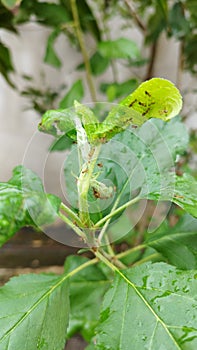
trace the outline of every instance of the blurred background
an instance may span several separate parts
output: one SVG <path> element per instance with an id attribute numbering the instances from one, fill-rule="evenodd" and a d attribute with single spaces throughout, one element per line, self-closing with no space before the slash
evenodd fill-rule
<path id="1" fill-rule="evenodd" d="M 74 99 L 86 103 L 94 101 L 115 103 L 131 92 L 143 81 L 157 76 L 169 79 L 180 89 L 184 99 L 184 107 L 181 115 L 192 132 L 194 138 L 196 134 L 197 120 L 196 114 L 197 104 L 196 94 L 197 90 L 196 81 L 197 63 L 197 4 L 195 0 L 183 0 L 179 1 L 167 0 L 118 0 L 60 0 L 52 1 L 24 0 L 0 1 L 0 73 L 0 165 L 0 181 L 6 181 L 10 176 L 14 166 L 23 163 L 33 169 L 42 177 L 41 170 L 44 165 L 46 172 L 51 175 L 46 177 L 46 189 L 60 195 L 59 174 L 63 159 L 61 152 L 54 152 L 48 158 L 48 150 L 51 138 L 37 134 L 37 125 L 42 114 L 47 110 L 53 108 L 66 108 L 72 106 Z"/>

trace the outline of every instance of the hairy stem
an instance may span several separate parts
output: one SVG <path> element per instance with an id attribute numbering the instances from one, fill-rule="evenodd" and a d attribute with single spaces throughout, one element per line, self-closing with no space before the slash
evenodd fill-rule
<path id="1" fill-rule="evenodd" d="M 63 220 L 61 221 L 64 221 L 69 227 L 73 229 L 73 230 L 78 236 L 82 237 L 84 241 L 86 240 L 86 236 L 82 230 L 77 226 L 69 219 L 60 212 L 59 212 L 58 216 Z"/>
<path id="2" fill-rule="evenodd" d="M 142 245 L 139 245 L 130 249 L 127 250 L 123 252 L 116 255 L 116 258 L 120 259 L 125 257 L 137 251 L 142 250 L 147 247 L 146 246 L 145 244 L 140 244 Z"/>
<path id="3" fill-rule="evenodd" d="M 136 197 L 132 199 L 118 208 L 117 209 L 113 208 L 112 207 L 112 211 L 107 215 L 96 223 L 95 228 L 99 227 L 100 226 L 104 223 L 109 219 L 110 219 L 117 214 L 118 214 L 125 209 L 137 202 L 141 199 L 140 197 Z"/>
<path id="4" fill-rule="evenodd" d="M 80 219 L 76 213 L 74 212 L 68 207 L 63 203 L 61 203 L 60 208 L 61 209 L 67 214 L 69 215 L 70 219 L 72 219 L 74 223 L 76 223 L 80 228 L 82 225 L 82 223 Z"/>
<path id="5" fill-rule="evenodd" d="M 98 146 L 93 149 L 93 154 L 86 164 L 85 162 L 80 173 L 80 175 L 78 179 L 78 188 L 79 208 L 79 213 L 80 219 L 84 226 L 89 227 L 91 227 L 91 222 L 89 214 L 88 198 L 87 200 L 90 184 L 90 180 L 91 180 L 95 165 L 96 162 L 100 151 L 100 146 Z"/>
<path id="6" fill-rule="evenodd" d="M 78 39 L 85 66 L 86 74 L 87 81 L 92 98 L 93 102 L 96 102 L 97 98 L 96 97 L 96 92 L 92 77 L 92 75 L 90 63 L 87 51 L 85 45 L 83 34 L 81 29 L 78 11 L 76 3 L 76 0 L 71 0 L 71 6 L 74 20 L 76 35 Z"/>

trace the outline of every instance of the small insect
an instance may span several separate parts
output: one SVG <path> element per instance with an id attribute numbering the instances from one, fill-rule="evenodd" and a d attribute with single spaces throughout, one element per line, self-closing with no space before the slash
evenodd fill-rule
<path id="1" fill-rule="evenodd" d="M 130 106 L 128 107 L 132 107 L 133 105 L 137 100 L 136 99 L 128 105 Z"/>
<path id="2" fill-rule="evenodd" d="M 103 164 L 101 163 L 97 163 L 98 168 L 99 167 L 103 167 Z"/>
<path id="3" fill-rule="evenodd" d="M 177 198 L 185 198 L 183 196 L 175 194 L 174 197 Z"/>
<path id="4" fill-rule="evenodd" d="M 143 111 L 142 116 L 145 116 L 150 110 L 150 108 L 148 108 L 144 113 Z"/>
<path id="5" fill-rule="evenodd" d="M 145 94 L 149 96 L 150 98 L 151 96 L 151 94 L 147 91 L 145 91 Z"/>
<path id="6" fill-rule="evenodd" d="M 140 101 L 137 103 L 141 106 L 147 107 L 146 106 L 146 104 L 145 104 Z"/>

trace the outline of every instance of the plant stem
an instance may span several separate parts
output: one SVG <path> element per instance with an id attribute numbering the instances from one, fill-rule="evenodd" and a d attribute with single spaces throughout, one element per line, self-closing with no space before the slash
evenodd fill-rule
<path id="1" fill-rule="evenodd" d="M 63 220 L 61 221 L 64 221 L 68 226 L 72 228 L 75 233 L 79 236 L 82 237 L 84 241 L 86 240 L 86 236 L 82 230 L 77 226 L 69 219 L 60 212 L 59 212 L 58 216 Z"/>
<path id="2" fill-rule="evenodd" d="M 130 12 L 130 13 L 137 25 L 140 29 L 142 32 L 146 32 L 146 28 L 144 24 L 141 20 L 137 13 L 136 12 L 131 1 L 127 0 L 124 0 L 125 3 Z"/>
<path id="3" fill-rule="evenodd" d="M 137 202 L 141 199 L 140 197 L 136 197 L 134 198 L 128 202 L 116 209 L 112 209 L 112 211 L 110 213 L 100 220 L 95 224 L 95 228 L 96 228 L 100 226 L 106 221 L 109 219 L 110 219 L 115 215 L 119 213 L 131 205 Z"/>
<path id="4" fill-rule="evenodd" d="M 162 255 L 158 253 L 153 253 L 155 254 L 152 254 L 136 262 L 132 265 L 133 267 L 136 266 L 140 265 L 146 262 L 159 257 Z"/>
<path id="5" fill-rule="evenodd" d="M 74 212 L 68 207 L 63 203 L 61 203 L 60 208 L 61 209 L 70 216 L 70 217 L 78 226 L 82 226 L 82 223 L 80 219 L 76 213 Z"/>
<path id="6" fill-rule="evenodd" d="M 127 250 L 123 252 L 116 255 L 116 258 L 120 259 L 125 257 L 135 252 L 143 249 L 147 247 L 146 246 L 145 244 L 140 244 L 142 245 L 139 245 L 130 249 Z"/>
<path id="7" fill-rule="evenodd" d="M 90 181 L 94 170 L 95 164 L 97 160 L 100 150 L 101 145 L 94 148 L 93 153 L 93 154 L 87 163 L 84 163 L 78 179 L 78 187 L 79 207 L 79 213 L 80 219 L 83 225 L 87 227 L 91 227 L 91 222 L 90 218 L 89 213 L 88 199 L 87 198 L 90 185 Z"/>
<path id="8" fill-rule="evenodd" d="M 93 102 L 96 102 L 97 98 L 96 97 L 96 92 L 92 77 L 92 75 L 90 63 L 87 51 L 85 45 L 83 34 L 81 29 L 78 11 L 76 3 L 76 0 L 71 0 L 71 8 L 72 10 L 75 27 L 76 35 L 78 39 L 81 50 L 82 55 L 83 57 L 86 73 L 86 75 L 87 81 L 92 98 Z"/>

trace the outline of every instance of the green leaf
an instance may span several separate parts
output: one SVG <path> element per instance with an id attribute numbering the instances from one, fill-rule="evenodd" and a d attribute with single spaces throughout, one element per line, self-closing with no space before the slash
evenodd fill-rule
<path id="1" fill-rule="evenodd" d="M 136 89 L 138 85 L 138 81 L 135 79 L 130 79 L 122 83 L 111 83 L 113 84 L 107 83 L 102 83 L 100 87 L 100 90 L 107 95 L 109 103 L 110 102 L 111 102 L 118 98 L 126 96 L 128 93 L 129 90 L 130 92 Z"/>
<path id="2" fill-rule="evenodd" d="M 11 349 L 20 350 L 18 349 L 31 350 L 39 349 L 46 350 L 61 350 L 64 348 L 66 331 L 68 323 L 69 309 L 69 297 L 68 284 L 65 276 L 59 277 L 51 275 L 42 274 L 40 275 L 30 274 L 12 278 L 5 286 L 0 289 L 0 346 L 1 350 Z"/>
<path id="3" fill-rule="evenodd" d="M 140 55 L 140 52 L 138 47 L 136 43 L 133 41 L 126 38 L 120 38 L 113 41 L 103 41 L 98 44 L 98 50 L 103 57 L 110 59 L 129 59 L 129 58 L 134 60 L 139 59 Z"/>
<path id="4" fill-rule="evenodd" d="M 67 10 L 66 11 L 66 7 L 59 4 L 52 3 L 46 2 L 36 2 L 34 6 L 33 4 L 32 11 L 37 17 L 38 21 L 39 22 L 48 26 L 55 27 L 60 29 L 61 26 L 70 21 L 71 21 L 71 17 Z"/>
<path id="5" fill-rule="evenodd" d="M 79 79 L 73 84 L 67 93 L 60 102 L 59 107 L 62 108 L 67 108 L 73 106 L 73 104 L 75 100 L 80 101 L 83 99 L 84 95 L 84 91 L 83 84 L 81 79 Z"/>
<path id="6" fill-rule="evenodd" d="M 45 55 L 44 60 L 44 62 L 49 64 L 57 68 L 59 68 L 63 65 L 62 64 L 54 49 L 54 44 L 57 38 L 60 34 L 60 30 L 54 30 L 49 36 L 47 42 Z"/>
<path id="7" fill-rule="evenodd" d="M 1 0 L 2 4 L 7 8 L 10 10 L 13 10 L 14 8 L 19 6 L 22 0 Z"/>
<path id="8" fill-rule="evenodd" d="M 79 333 L 83 336 L 86 341 L 90 341 L 94 334 L 95 328 L 99 321 L 100 307 L 104 294 L 110 285 L 109 276 L 107 277 L 97 265 L 92 265 L 81 271 L 77 274 L 70 278 L 70 314 L 68 332 L 68 337 L 72 337 L 75 333 Z M 83 257 L 75 256 L 71 256 L 66 259 L 65 269 L 66 273 L 70 272 L 82 264 L 88 261 L 88 259 Z"/>
<path id="9" fill-rule="evenodd" d="M 65 134 L 69 134 L 70 137 L 75 140 L 76 138 L 76 132 L 75 130 L 76 128 L 74 120 L 75 120 L 76 116 L 74 109 L 68 108 L 69 109 L 48 110 L 42 117 L 42 119 L 38 127 L 39 131 L 46 133 L 51 134 L 57 137 Z"/>
<path id="10" fill-rule="evenodd" d="M 0 246 L 4 244 L 9 238 L 21 228 L 25 226 L 31 226 L 38 228 L 46 224 L 50 224 L 56 219 L 59 208 L 61 202 L 59 198 L 53 195 L 45 193 L 41 181 L 37 175 L 31 171 L 21 166 L 19 166 L 14 169 L 12 178 L 6 183 L 0 183 Z"/>
<path id="11" fill-rule="evenodd" d="M 11 87 L 15 87 L 13 83 L 10 79 L 9 74 L 12 72 L 14 72 L 14 67 L 12 61 L 11 55 L 9 50 L 1 41 L 0 43 L 0 72 L 3 76 L 7 82 Z"/>
<path id="12" fill-rule="evenodd" d="M 172 264 L 181 269 L 197 269 L 197 220 L 190 216 L 191 215 L 185 214 L 181 219 L 173 228 L 169 227 L 165 230 L 158 233 L 153 233 L 149 235 L 145 243 L 156 250 L 164 256 L 170 264 Z"/>
<path id="13" fill-rule="evenodd" d="M 41 121 L 38 127 L 39 131 L 51 134 L 59 138 L 59 136 L 65 135 L 69 137 L 75 141 L 76 139 L 76 120 L 77 118 L 81 120 L 90 142 L 92 141 L 94 134 L 97 129 L 98 121 L 92 110 L 76 101 L 74 103 L 74 108 L 63 109 L 55 110 L 50 110 L 46 112 L 43 116 Z"/>
<path id="14" fill-rule="evenodd" d="M 62 135 L 64 136 L 60 136 L 60 138 L 54 140 L 49 149 L 50 152 L 59 151 L 63 151 L 71 148 L 71 147 L 73 143 L 73 141 L 66 135 Z"/>
<path id="15" fill-rule="evenodd" d="M 178 2 L 176 3 L 175 3 L 169 13 L 169 24 L 171 28 L 170 35 L 172 35 L 180 39 L 182 38 L 190 32 L 190 24 L 188 20 L 185 16 L 183 4 L 179 2 Z"/>
<path id="16" fill-rule="evenodd" d="M 182 208 L 187 212 L 195 217 L 197 217 L 197 182 L 191 175 L 187 174 L 183 174 L 183 176 L 178 176 L 172 177 L 171 181 L 162 188 L 162 190 L 158 191 L 155 188 L 154 192 L 150 192 L 147 196 L 146 198 L 153 199 L 171 200 L 172 201 Z"/>
<path id="17" fill-rule="evenodd" d="M 182 107 L 182 98 L 178 89 L 174 85 L 173 83 L 165 79 L 157 78 L 153 78 L 143 83 L 130 95 L 120 102 L 120 104 L 130 107 L 141 114 L 143 122 L 148 119 L 153 118 L 159 118 L 163 120 L 168 121 L 179 113 Z"/>
<path id="18" fill-rule="evenodd" d="M 155 264 L 145 264 L 138 267 L 117 273 L 114 283 L 110 290 L 106 294 L 101 314 L 100 323 L 97 330 L 96 345 L 96 349 L 103 350 L 110 349 L 117 350 L 121 349 L 128 350 L 160 349 L 179 350 L 184 350 L 186 349 L 195 350 L 197 346 L 197 321 L 196 314 L 197 302 L 196 298 L 197 280 L 196 271 L 182 271 L 163 263 L 157 263 Z"/>
<path id="19" fill-rule="evenodd" d="M 90 62 L 91 70 L 92 74 L 96 76 L 102 74 L 108 67 L 110 63 L 110 61 L 109 59 L 102 56 L 99 52 L 95 52 L 91 58 L 90 57 Z M 78 70 L 85 69 L 85 67 L 84 62 L 77 67 Z"/>

